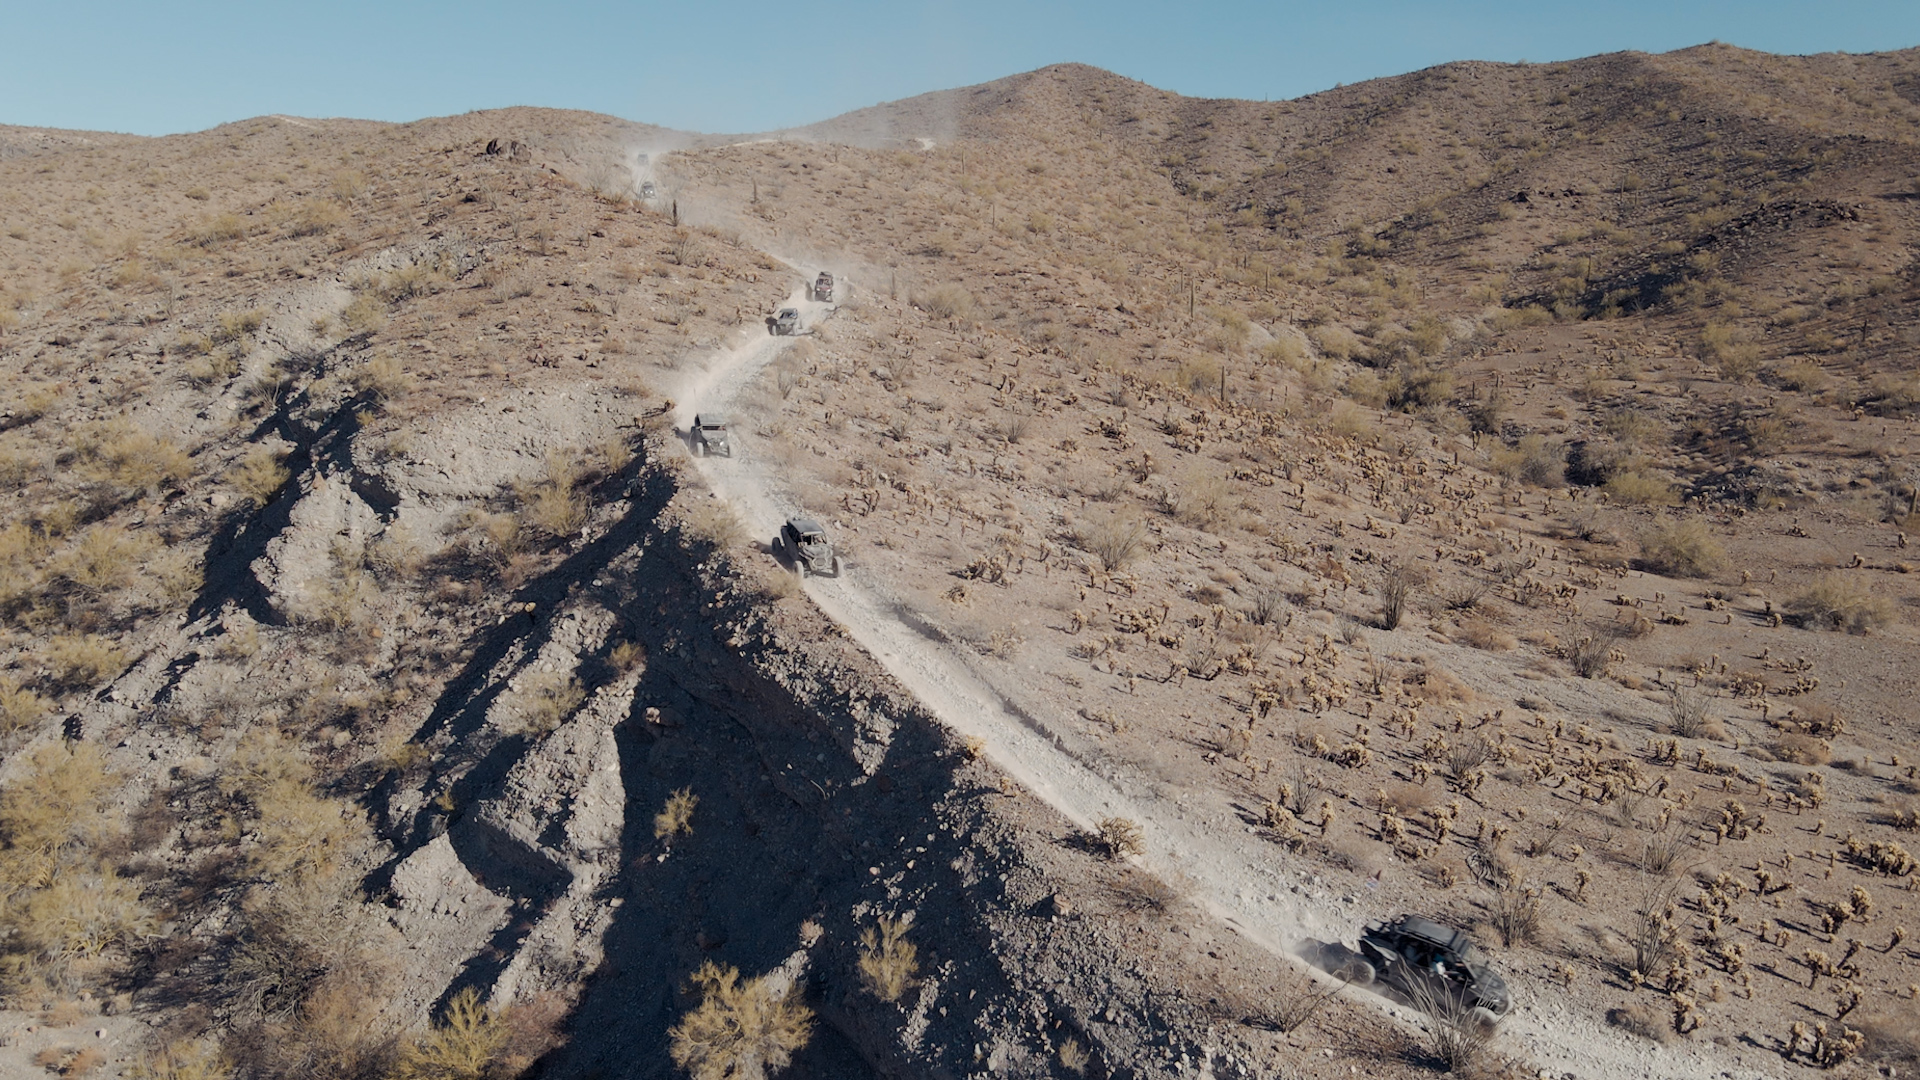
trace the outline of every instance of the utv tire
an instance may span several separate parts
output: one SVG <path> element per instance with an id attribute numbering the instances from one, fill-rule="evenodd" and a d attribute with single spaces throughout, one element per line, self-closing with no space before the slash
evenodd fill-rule
<path id="1" fill-rule="evenodd" d="M 1375 981 L 1376 973 L 1373 965 L 1363 959 L 1357 957 L 1334 970 L 1332 974 L 1357 986 L 1370 986 Z"/>
<path id="2" fill-rule="evenodd" d="M 1471 1022 L 1478 1026 L 1481 1030 L 1490 1033 L 1498 1026 L 1500 1018 L 1490 1010 L 1484 1007 L 1475 1007 L 1470 1014 Z"/>
<path id="3" fill-rule="evenodd" d="M 835 555 L 832 560 L 831 565 L 831 573 L 833 577 L 838 578 L 841 573 L 841 562 L 839 557 Z"/>

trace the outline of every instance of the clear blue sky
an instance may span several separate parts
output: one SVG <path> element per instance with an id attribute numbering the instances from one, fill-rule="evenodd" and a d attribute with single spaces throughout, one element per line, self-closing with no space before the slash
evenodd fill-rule
<path id="1" fill-rule="evenodd" d="M 552 3 L 281 0 L 140 2 L 14 0 L 6 17 L 0 76 L 0 123 L 161 134 L 271 113 L 403 120 L 518 104 L 581 108 L 694 131 L 741 132 L 804 124 L 874 103 L 992 79 L 1061 61 L 1082 61 L 1188 95 L 1281 98 L 1459 59 L 1550 61 L 1624 49 L 1663 51 L 1714 39 L 1771 52 L 1881 51 L 1920 45 L 1920 0 L 1514 2 L 1510 0 L 1251 2 L 980 0 L 849 0 L 662 4 L 605 0 Z"/>

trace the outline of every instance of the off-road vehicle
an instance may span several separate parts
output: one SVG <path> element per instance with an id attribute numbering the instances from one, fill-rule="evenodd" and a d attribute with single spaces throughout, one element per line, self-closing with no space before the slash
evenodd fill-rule
<path id="1" fill-rule="evenodd" d="M 840 560 L 826 536 L 824 529 L 816 522 L 807 518 L 789 518 L 773 542 L 775 555 L 790 561 L 795 571 L 804 577 L 814 574 L 826 573 L 838 578 L 840 570 Z"/>
<path id="2" fill-rule="evenodd" d="M 700 413 L 695 415 L 690 433 L 692 443 L 699 455 L 706 456 L 716 453 L 724 453 L 731 458 L 731 446 L 725 417 L 717 413 Z"/>
<path id="3" fill-rule="evenodd" d="M 1303 958 L 1317 967 L 1357 985 L 1372 986 L 1388 996 L 1406 1002 L 1424 995 L 1455 1007 L 1470 1010 L 1482 1024 L 1494 1024 L 1511 1010 L 1511 1000 L 1506 984 L 1466 934 L 1418 916 L 1404 915 L 1394 920 L 1366 925 L 1357 951 L 1339 943 L 1326 943 L 1310 939 L 1298 949 Z"/>
<path id="4" fill-rule="evenodd" d="M 799 310 L 789 307 L 780 309 L 776 314 L 768 318 L 767 322 L 770 333 L 776 335 L 790 336 L 798 333 L 801 326 Z"/>
<path id="5" fill-rule="evenodd" d="M 817 302 L 829 303 L 833 302 L 835 282 L 831 272 L 821 271 L 815 280 L 812 291 L 813 299 Z"/>
<path id="6" fill-rule="evenodd" d="M 657 189 L 656 185 L 652 180 L 641 182 L 639 191 L 640 197 L 644 200 L 651 200 L 657 196 Z"/>

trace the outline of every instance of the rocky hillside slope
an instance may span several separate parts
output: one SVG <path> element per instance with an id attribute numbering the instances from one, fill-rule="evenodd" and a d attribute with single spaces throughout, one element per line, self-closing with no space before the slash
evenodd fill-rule
<path id="1" fill-rule="evenodd" d="M 703 1025 L 757 1015 L 757 1058 L 803 1075 L 1425 1075 L 1448 1051 L 1371 994 L 1323 992 L 1269 948 L 1267 929 L 1308 914 L 1329 933 L 1410 906 L 1476 927 L 1521 991 L 1522 1010 L 1474 1068 L 1654 1075 L 1902 1062 L 1912 783 L 1903 673 L 1913 668 L 1909 435 L 1914 324 L 1914 56 L 1776 58 L 1712 48 L 1545 66 L 1456 65 L 1283 103 L 1189 101 L 1088 68 L 1062 67 L 849 115 L 779 140 L 730 142 L 580 114 L 515 109 L 400 125 L 269 117 L 166 140 L 0 129 L 0 469 L 14 504 L 0 544 L 0 791 L 9 1069 L 95 1075 L 440 1076 L 464 1053 L 491 1075 L 698 1075 Z M 1036 734 L 1123 799 L 1136 820 L 1089 822 L 1003 772 L 1009 748 L 958 737 L 889 673 L 920 650 L 963 664 Z M 723 402 L 706 374 L 822 266 L 842 274 L 840 301 Z M 795 586 L 740 492 L 825 517 L 851 560 L 847 582 Z M 691 469 L 675 418 L 717 403 L 737 411 L 738 472 Z M 907 630 L 871 652 L 820 611 L 859 603 Z"/>

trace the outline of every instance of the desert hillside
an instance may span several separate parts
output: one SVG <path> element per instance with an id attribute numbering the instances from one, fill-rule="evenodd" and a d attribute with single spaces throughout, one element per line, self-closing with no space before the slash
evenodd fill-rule
<path id="1" fill-rule="evenodd" d="M 1214 1076 L 1888 1076 L 1920 1066 L 1910 909 L 1920 805 L 1912 705 L 1920 645 L 1914 422 L 1920 391 L 1920 52 L 1784 58 L 1718 46 L 1545 65 L 1456 64 L 1276 103 L 1187 99 L 1084 66 L 1060 66 L 759 136 L 693 135 L 590 114 L 516 108 L 399 125 L 272 116 L 165 139 L 0 127 L 0 471 L 13 509 L 0 529 L 0 1060 L 8 1074 L 121 1077 Z M 1513 993 L 1498 1025 L 1299 962 L 1405 911 L 1469 930 Z M 790 516 L 818 520 L 839 555 L 810 575 L 778 532 Z M 731 452 L 704 453 L 695 415 L 725 414 Z"/>

